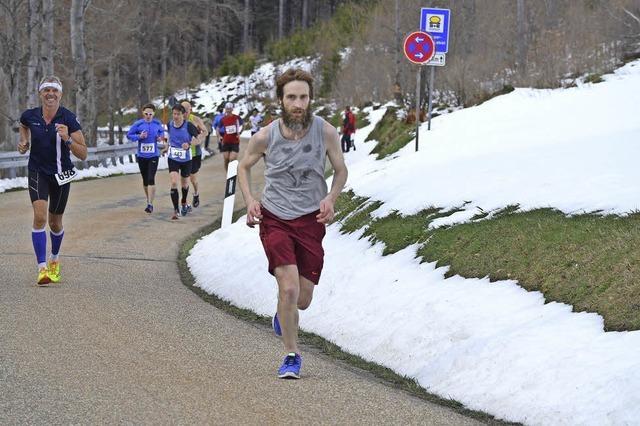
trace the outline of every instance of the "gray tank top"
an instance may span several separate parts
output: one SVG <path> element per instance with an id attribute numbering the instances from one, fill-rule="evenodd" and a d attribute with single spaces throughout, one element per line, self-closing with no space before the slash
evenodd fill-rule
<path id="1" fill-rule="evenodd" d="M 265 155 L 265 185 L 261 201 L 262 205 L 270 212 L 282 219 L 289 220 L 294 219 L 318 210 L 320 201 L 327 195 L 328 191 L 324 173 L 326 154 L 326 149 L 323 136 L 323 119 L 314 115 L 309 131 L 301 140 L 295 141 L 284 138 L 280 130 L 280 120 L 274 121 L 270 127 L 270 135 Z"/>

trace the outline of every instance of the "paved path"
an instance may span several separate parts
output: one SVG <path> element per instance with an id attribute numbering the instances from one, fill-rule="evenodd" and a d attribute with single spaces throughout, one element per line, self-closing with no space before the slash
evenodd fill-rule
<path id="1" fill-rule="evenodd" d="M 171 208 L 167 170 L 158 171 L 156 211 L 152 216 L 145 215 L 140 176 L 133 175 L 73 183 L 65 221 L 66 230 L 62 250 L 63 284 L 42 289 L 35 286 L 35 262 L 30 239 L 32 214 L 26 190 L 0 194 L 0 408 L 0 424 L 88 424 L 97 423 L 170 424 L 301 424 L 472 424 L 476 422 L 440 406 L 428 403 L 388 386 L 366 374 L 313 351 L 305 352 L 302 381 L 282 381 L 274 376 L 282 354 L 281 342 L 263 327 L 234 318 L 201 300 L 180 282 L 176 260 L 180 242 L 199 228 L 212 222 L 221 211 L 224 180 L 220 155 L 206 161 L 200 174 L 202 206 L 191 215 L 176 222 L 169 221 Z"/>

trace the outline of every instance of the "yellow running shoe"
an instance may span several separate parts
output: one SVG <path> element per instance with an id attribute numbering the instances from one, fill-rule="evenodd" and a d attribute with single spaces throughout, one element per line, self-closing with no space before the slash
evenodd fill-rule
<path id="1" fill-rule="evenodd" d="M 57 283 L 59 282 L 61 278 L 60 273 L 60 262 L 58 261 L 50 261 L 48 264 L 48 274 L 51 282 L 53 283 Z"/>
<path id="2" fill-rule="evenodd" d="M 41 267 L 39 271 L 38 276 L 37 285 L 41 286 L 45 286 L 52 282 L 49 276 L 49 272 L 47 267 Z"/>

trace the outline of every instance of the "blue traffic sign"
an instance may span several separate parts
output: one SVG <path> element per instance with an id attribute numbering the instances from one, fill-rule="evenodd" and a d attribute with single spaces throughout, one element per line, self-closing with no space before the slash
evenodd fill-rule
<path id="1" fill-rule="evenodd" d="M 421 8 L 420 30 L 426 32 L 435 40 L 435 53 L 447 53 L 448 51 L 449 30 L 450 18 L 450 9 L 428 8 Z"/>

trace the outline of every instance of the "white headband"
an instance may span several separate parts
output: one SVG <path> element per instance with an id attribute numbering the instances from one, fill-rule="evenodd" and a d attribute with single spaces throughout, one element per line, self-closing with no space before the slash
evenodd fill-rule
<path id="1" fill-rule="evenodd" d="M 39 87 L 38 91 L 41 91 L 45 89 L 46 88 L 53 88 L 58 90 L 58 91 L 62 92 L 62 85 L 56 82 L 43 82 Z"/>

